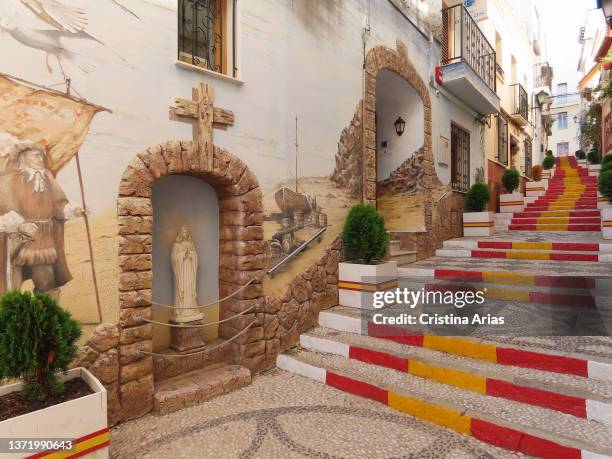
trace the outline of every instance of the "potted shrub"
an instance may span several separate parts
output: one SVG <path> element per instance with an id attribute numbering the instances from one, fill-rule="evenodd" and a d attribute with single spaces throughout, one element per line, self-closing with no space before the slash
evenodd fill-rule
<path id="1" fill-rule="evenodd" d="M 352 207 L 345 221 L 342 237 L 346 262 L 339 263 L 338 281 L 340 305 L 367 309 L 372 308 L 374 292 L 397 287 L 397 263 L 393 261 L 384 261 L 389 246 L 389 235 L 384 225 L 384 218 L 370 205 L 359 204 Z"/>
<path id="2" fill-rule="evenodd" d="M 577 164 L 581 167 L 587 167 L 586 154 L 582 149 L 580 149 L 575 152 L 575 155 L 577 160 Z"/>
<path id="3" fill-rule="evenodd" d="M 499 198 L 500 210 L 501 213 L 505 213 L 522 212 L 524 209 L 524 194 L 516 191 L 519 187 L 520 183 L 520 175 L 517 169 L 513 167 L 513 168 L 505 170 L 501 180 L 503 186 L 507 193 L 501 194 Z"/>
<path id="4" fill-rule="evenodd" d="M 490 191 L 486 183 L 477 182 L 471 186 L 466 195 L 466 212 L 463 213 L 463 222 L 464 236 L 488 236 L 492 235 L 494 226 L 493 212 L 485 210 L 490 199 Z"/>
<path id="5" fill-rule="evenodd" d="M 602 234 L 605 239 L 612 239 L 612 208 L 610 205 L 612 202 L 612 169 L 608 169 L 601 172 L 598 178 L 598 190 L 605 199 L 606 201 L 602 209 Z"/>
<path id="6" fill-rule="evenodd" d="M 44 449 L 73 447 L 72 454 L 82 456 L 108 457 L 107 394 L 103 386 L 90 372 L 83 368 L 67 369 L 77 352 L 75 343 L 81 333 L 78 323 L 49 296 L 14 291 L 5 294 L 0 303 L 0 379 L 18 379 L 18 382 L 0 387 L 0 406 L 11 406 L 11 410 L 0 408 L 0 431 L 5 438 L 49 438 L 72 439 L 72 444 L 47 444 Z"/>
<path id="7" fill-rule="evenodd" d="M 589 163 L 588 167 L 590 176 L 598 176 L 600 172 L 601 167 L 600 160 L 600 156 L 598 148 L 592 148 L 587 155 L 587 159 Z"/>
<path id="8" fill-rule="evenodd" d="M 540 196 L 544 195 L 546 191 L 548 184 L 548 179 L 542 179 L 543 169 L 541 165 L 534 165 L 532 168 L 532 175 L 533 181 L 526 181 L 526 193 L 525 202 L 530 203 L 536 200 Z"/>
<path id="9" fill-rule="evenodd" d="M 551 151 L 551 154 L 548 154 L 549 150 L 546 155 L 544 159 L 542 164 L 543 170 L 542 177 L 545 179 L 550 179 L 551 177 L 551 169 L 553 169 L 556 163 L 556 161 Z"/>

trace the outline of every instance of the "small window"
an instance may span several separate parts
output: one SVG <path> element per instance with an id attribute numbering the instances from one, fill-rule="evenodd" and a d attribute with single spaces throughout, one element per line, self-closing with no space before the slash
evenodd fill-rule
<path id="1" fill-rule="evenodd" d="M 212 71 L 236 77 L 234 69 L 235 65 L 233 27 L 233 19 L 235 0 L 178 0 L 178 60 Z"/>
<path id="2" fill-rule="evenodd" d="M 452 188 L 461 191 L 467 191 L 470 184 L 469 170 L 470 172 L 470 163 L 469 159 L 470 153 L 470 137 L 469 132 L 453 124 L 451 126 L 451 184 Z"/>
<path id="3" fill-rule="evenodd" d="M 566 104 L 567 102 L 567 83 L 561 83 L 557 84 L 557 92 L 556 103 L 559 104 Z"/>
<path id="4" fill-rule="evenodd" d="M 498 138 L 497 147 L 497 161 L 505 165 L 508 165 L 508 121 L 502 116 L 498 114 L 497 121 Z"/>
<path id="5" fill-rule="evenodd" d="M 559 156 L 568 155 L 569 153 L 569 142 L 560 142 L 558 143 L 557 144 L 557 155 Z"/>
<path id="6" fill-rule="evenodd" d="M 558 129 L 567 129 L 568 125 L 567 112 L 560 112 L 558 115 L 557 119 L 558 123 Z"/>

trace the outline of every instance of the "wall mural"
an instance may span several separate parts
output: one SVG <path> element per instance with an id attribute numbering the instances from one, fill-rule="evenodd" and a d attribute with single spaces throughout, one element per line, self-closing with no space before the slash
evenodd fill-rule
<path id="1" fill-rule="evenodd" d="M 178 89 L 186 93 L 202 76 L 174 68 L 171 58 L 176 45 L 176 2 L 169 0 L 129 0 L 32 2 L 23 0 L 1 0 L 0 5 L 0 41 L 0 51 L 18 58 L 4 61 L 0 73 L 0 275 L 0 293 L 17 287 L 50 293 L 61 299 L 61 304 L 83 323 L 96 323 L 101 315 L 106 323 L 118 320 L 117 189 L 121 175 L 134 154 L 165 140 L 191 137 L 167 118 L 167 108 Z M 301 165 L 313 163 L 308 151 L 297 152 L 299 169 L 293 168 L 293 152 L 286 152 L 288 166 L 284 181 L 258 175 L 263 191 L 266 269 L 272 269 L 306 242 L 311 241 L 305 248 L 273 272 L 263 283 L 266 294 L 279 295 L 294 276 L 318 260 L 339 232 L 349 207 L 360 200 L 360 174 L 352 169 L 342 174 L 346 184 L 330 180 L 331 166 L 309 167 L 318 174 L 300 175 Z M 360 129 L 351 124 L 342 133 L 337 152 L 329 148 L 329 158 L 336 156 L 336 167 L 344 150 L 360 150 Z M 170 70 L 167 82 L 142 77 L 159 71 L 161 64 Z M 160 51 L 144 59 L 141 51 L 144 44 Z M 123 30 L 134 42 L 120 39 Z M 270 177 L 278 177 L 278 171 L 270 167 Z M 109 21 L 116 25 L 116 31 L 106 27 Z"/>

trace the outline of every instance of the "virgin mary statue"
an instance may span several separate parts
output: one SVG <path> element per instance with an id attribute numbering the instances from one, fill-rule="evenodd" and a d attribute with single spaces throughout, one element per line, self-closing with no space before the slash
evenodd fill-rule
<path id="1" fill-rule="evenodd" d="M 172 245 L 171 254 L 171 259 L 174 276 L 174 286 L 175 306 L 171 321 L 182 323 L 200 320 L 204 317 L 196 308 L 197 304 L 196 279 L 197 280 L 198 257 L 195 246 L 192 240 L 188 227 L 184 225 L 180 227 L 176 240 Z"/>

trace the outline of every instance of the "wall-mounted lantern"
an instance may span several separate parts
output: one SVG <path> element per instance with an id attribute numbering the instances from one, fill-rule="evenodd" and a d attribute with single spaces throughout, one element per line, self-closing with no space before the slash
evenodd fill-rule
<path id="1" fill-rule="evenodd" d="M 400 115 L 395 122 L 394 124 L 397 135 L 400 136 L 403 134 L 405 127 L 405 122 Z"/>

